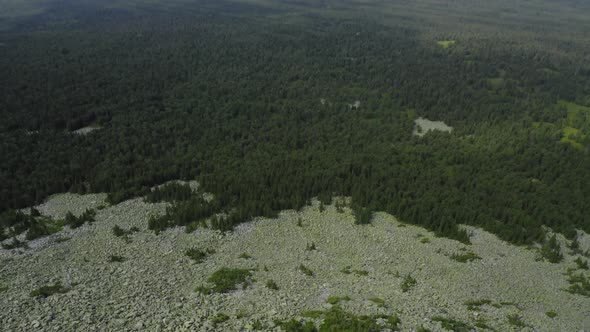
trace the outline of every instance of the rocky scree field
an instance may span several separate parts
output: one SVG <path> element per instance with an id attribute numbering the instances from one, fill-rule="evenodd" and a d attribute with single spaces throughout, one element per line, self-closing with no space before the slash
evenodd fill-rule
<path id="1" fill-rule="evenodd" d="M 565 246 L 561 246 L 564 259 L 558 264 L 539 259 L 538 249 L 512 246 L 481 230 L 470 227 L 471 246 L 436 236 L 422 228 L 404 224 L 386 213 L 375 213 L 371 225 L 356 225 L 350 209 L 322 206 L 317 201 L 300 211 L 283 211 L 276 220 L 260 218 L 239 226 L 231 234 L 202 228 L 190 233 L 179 227 L 155 234 L 147 229 L 147 219 L 164 213 L 167 203 L 146 203 L 141 197 L 108 207 L 103 194 L 83 195 L 63 194 L 54 196 L 36 208 L 44 215 L 60 220 L 69 210 L 78 216 L 88 208 L 97 208 L 96 221 L 73 230 L 67 227 L 58 233 L 29 242 L 27 249 L 0 250 L 0 323 L 3 331 L 92 331 L 96 330 L 201 331 L 293 330 L 306 324 L 320 325 L 330 312 L 349 313 L 360 319 L 361 315 L 370 315 L 382 330 L 394 328 L 404 331 L 486 330 L 511 331 L 590 331 L 590 297 L 568 292 L 567 269 L 573 270 L 584 257 L 570 254 Z M 590 243 L 587 235 L 581 234 L 580 250 L 588 250 Z M 387 319 L 399 319 L 400 324 L 388 325 Z M 587 271 L 579 267 L 580 274 L 587 276 Z"/>

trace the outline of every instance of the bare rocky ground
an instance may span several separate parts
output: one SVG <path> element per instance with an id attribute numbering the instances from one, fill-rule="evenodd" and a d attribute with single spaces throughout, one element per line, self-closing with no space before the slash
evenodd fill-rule
<path id="1" fill-rule="evenodd" d="M 349 208 L 340 213 L 331 205 L 320 213 L 317 202 L 301 211 L 285 211 L 276 219 L 260 219 L 239 226 L 234 232 L 224 235 L 206 228 L 187 235 L 180 227 L 157 235 L 146 229 L 149 216 L 165 212 L 165 203 L 149 204 L 138 198 L 98 210 L 95 223 L 85 225 L 75 231 L 67 230 L 30 243 L 30 249 L 9 251 L 0 249 L 0 285 L 8 288 L 0 294 L 0 325 L 3 331 L 237 331 L 252 330 L 257 325 L 268 331 L 279 329 L 272 320 L 296 318 L 306 310 L 329 309 L 327 298 L 331 296 L 349 296 L 351 300 L 340 303 L 344 309 L 358 314 L 395 313 L 401 318 L 403 331 L 411 331 L 423 326 L 434 331 L 442 331 L 441 323 L 431 320 L 436 316 L 452 318 L 474 325 L 478 320 L 499 331 L 590 331 L 590 298 L 568 293 L 565 269 L 574 265 L 570 255 L 560 264 L 536 261 L 536 250 L 512 246 L 481 230 L 471 228 L 473 245 L 467 246 L 452 240 L 436 237 L 425 229 L 400 223 L 390 215 L 377 213 L 371 226 L 355 226 Z M 206 279 L 221 267 L 254 269 L 252 286 L 232 293 L 207 295 L 195 292 L 195 288 L 207 284 Z M 105 195 L 83 195 L 64 194 L 54 196 L 38 207 L 42 214 L 62 219 L 68 210 L 80 215 L 86 208 L 98 208 L 104 204 Z M 44 298 L 29 296 L 32 290 L 56 282 L 72 288 L 69 292 Z M 193 247 L 216 250 L 203 263 L 197 264 L 184 255 L 185 250 Z M 131 235 L 129 241 L 113 236 L 112 229 L 116 224 L 123 228 L 138 227 L 140 231 Z M 472 251 L 481 258 L 464 264 L 449 258 L 450 254 Z M 416 285 L 404 293 L 400 285 L 408 274 L 416 279 Z M 491 301 L 475 310 L 469 310 L 465 302 L 484 299 Z M 215 325 L 212 319 L 220 313 L 228 314 L 229 320 Z M 519 327 L 509 323 L 508 315 L 516 315 L 526 327 Z M 314 276 L 305 276 L 298 268 L 302 264 L 313 270 Z M 264 285 L 269 278 L 277 283 L 279 290 L 270 290 Z M 109 255 L 124 256 L 124 262 L 109 262 Z M 590 245 L 587 236 L 581 241 L 584 251 Z M 550 310 L 558 315 L 552 319 L 545 314 Z M 310 243 L 315 243 L 316 250 L 305 250 Z M 376 303 L 372 298 L 383 299 L 383 304 Z M 245 252 L 252 258 L 239 258 Z M 56 240 L 70 237 L 67 242 Z"/>
<path id="2" fill-rule="evenodd" d="M 102 129 L 102 127 L 98 126 L 89 126 L 81 128 L 80 128 L 72 132 L 75 134 L 81 135 L 85 135 L 89 134 L 93 131 Z"/>
<path id="3" fill-rule="evenodd" d="M 447 125 L 441 121 L 432 121 L 425 118 L 420 117 L 415 120 L 415 128 L 413 134 L 421 137 L 425 135 L 429 131 L 437 131 L 435 130 L 446 132 L 452 132 L 453 128 Z"/>

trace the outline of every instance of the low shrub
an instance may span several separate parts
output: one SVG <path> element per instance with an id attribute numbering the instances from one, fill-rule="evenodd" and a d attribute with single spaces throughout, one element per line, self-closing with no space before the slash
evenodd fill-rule
<path id="1" fill-rule="evenodd" d="M 214 285 L 211 287 L 206 287 L 202 286 L 197 288 L 197 291 L 205 293 L 225 293 L 237 289 L 238 285 L 242 285 L 242 288 L 246 288 L 249 284 L 251 282 L 252 270 L 248 269 L 222 268 L 212 274 L 207 280 L 208 282 Z"/>
<path id="2" fill-rule="evenodd" d="M 273 290 L 278 290 L 279 288 L 277 284 L 272 280 L 268 279 L 266 283 L 266 287 Z"/>
<path id="3" fill-rule="evenodd" d="M 133 227 L 128 230 L 126 230 L 117 225 L 115 225 L 112 229 L 112 233 L 117 237 L 119 237 L 123 238 L 126 242 L 130 242 L 130 240 L 129 236 L 134 233 L 139 231 L 138 227 Z"/>
<path id="4" fill-rule="evenodd" d="M 364 315 L 358 316 L 352 313 L 343 311 L 341 307 L 337 305 L 333 305 L 331 309 L 326 311 L 310 311 L 302 314 L 303 317 L 315 319 L 322 319 L 319 328 L 309 321 L 298 321 L 293 319 L 286 322 L 277 322 L 280 327 L 286 331 L 305 331 L 309 332 L 326 331 L 375 331 L 390 330 L 394 331 L 398 330 L 400 322 L 399 318 L 394 315 Z"/>
<path id="5" fill-rule="evenodd" d="M 22 241 L 20 241 L 15 237 L 12 238 L 12 243 L 3 243 L 2 246 L 3 249 L 10 250 L 18 248 L 26 248 L 28 247 L 26 243 Z"/>
<path id="6" fill-rule="evenodd" d="M 540 249 L 539 253 L 544 259 L 552 263 L 558 263 L 562 261 L 563 257 L 560 246 L 557 241 L 556 236 L 557 235 L 553 235 Z"/>
<path id="7" fill-rule="evenodd" d="M 406 292 L 408 291 L 417 284 L 417 282 L 415 278 L 414 278 L 409 274 L 407 274 L 402 282 L 401 286 L 402 292 Z"/>
<path id="8" fill-rule="evenodd" d="M 125 260 L 125 258 L 121 256 L 115 255 L 111 255 L 110 254 L 108 262 L 109 261 L 110 262 L 124 262 Z"/>
<path id="9" fill-rule="evenodd" d="M 479 311 L 481 306 L 484 305 L 491 305 L 492 303 L 492 301 L 488 299 L 482 299 L 478 300 L 473 300 L 464 302 L 464 303 L 467 307 L 468 310 L 475 311 Z"/>
<path id="10" fill-rule="evenodd" d="M 211 254 L 215 253 L 215 251 L 211 249 L 203 250 L 196 248 L 192 248 L 185 251 L 185 255 L 197 263 L 202 263 L 207 256 Z"/>
<path id="11" fill-rule="evenodd" d="M 434 321 L 440 322 L 442 327 L 443 328 L 450 331 L 454 331 L 458 332 L 463 331 L 467 332 L 473 329 L 469 324 L 453 319 L 440 316 L 436 316 L 431 319 Z"/>
<path id="12" fill-rule="evenodd" d="M 464 263 L 471 262 L 475 260 L 479 260 L 482 258 L 470 251 L 467 252 L 458 254 L 453 254 L 449 257 L 457 262 Z"/>
<path id="13" fill-rule="evenodd" d="M 569 271 L 567 280 L 570 284 L 570 287 L 566 290 L 571 293 L 590 297 L 590 278 L 586 277 L 583 273 L 576 274 Z"/>
<path id="14" fill-rule="evenodd" d="M 588 270 L 589 268 L 588 262 L 587 260 L 583 260 L 580 256 L 573 261 L 576 263 L 578 269 Z"/>
<path id="15" fill-rule="evenodd" d="M 352 271 L 358 276 L 368 276 L 369 272 L 365 270 L 362 270 L 356 269 Z"/>
<path id="16" fill-rule="evenodd" d="M 302 264 L 299 267 L 299 269 L 304 275 L 309 276 L 313 276 L 314 274 L 312 270 L 311 270 L 307 267 Z"/>
<path id="17" fill-rule="evenodd" d="M 55 221 L 48 218 L 41 217 L 33 222 L 31 226 L 28 230 L 26 235 L 26 239 L 30 241 L 38 238 L 56 233 L 63 229 L 64 221 Z"/>
<path id="18" fill-rule="evenodd" d="M 72 212 L 70 211 L 67 212 L 65 218 L 65 224 L 69 226 L 74 229 L 79 227 L 86 223 L 86 222 L 91 223 L 95 221 L 96 210 L 92 209 L 87 209 L 78 217 L 74 216 Z"/>
<path id="19" fill-rule="evenodd" d="M 327 300 L 326 302 L 333 305 L 337 305 L 338 304 L 342 301 L 349 301 L 352 299 L 348 296 L 339 297 L 335 296 L 330 296 Z"/>
<path id="20" fill-rule="evenodd" d="M 522 320 L 522 317 L 517 314 L 511 314 L 507 316 L 508 322 L 511 325 L 518 327 L 523 328 L 527 326 Z"/>
<path id="21" fill-rule="evenodd" d="M 216 326 L 221 323 L 225 322 L 231 318 L 227 315 L 223 313 L 218 313 L 212 320 L 213 327 L 214 326 Z"/>
<path id="22" fill-rule="evenodd" d="M 245 252 L 241 253 L 238 257 L 238 258 L 243 259 L 248 259 L 252 258 L 252 256 Z"/>
<path id="23" fill-rule="evenodd" d="M 379 307 L 385 307 L 385 302 L 384 300 L 380 298 L 374 297 L 375 298 L 371 298 L 368 300 L 374 303 Z"/>

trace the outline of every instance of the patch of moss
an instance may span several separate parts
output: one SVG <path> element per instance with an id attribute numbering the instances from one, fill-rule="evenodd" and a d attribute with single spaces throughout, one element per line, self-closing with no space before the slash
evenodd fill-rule
<path id="1" fill-rule="evenodd" d="M 374 303 L 379 307 L 385 307 L 385 302 L 384 300 L 380 298 L 375 297 L 373 298 L 369 298 L 368 300 Z"/>
<path id="2" fill-rule="evenodd" d="M 545 313 L 549 318 L 555 318 L 558 314 L 554 311 L 549 311 Z"/>
<path id="3" fill-rule="evenodd" d="M 448 48 L 456 43 L 456 40 L 439 40 L 441 41 L 437 41 L 437 45 L 438 45 L 444 48 Z"/>
<path id="4" fill-rule="evenodd" d="M 355 272 L 353 273 L 359 276 L 368 276 L 369 272 L 365 270 L 360 270 L 356 269 L 352 271 Z"/>
<path id="5" fill-rule="evenodd" d="M 326 302 L 330 304 L 335 305 L 342 301 L 349 301 L 352 299 L 348 296 L 339 297 L 337 296 L 330 296 L 327 300 Z"/>
<path id="6" fill-rule="evenodd" d="M 56 283 L 56 284 L 49 286 L 43 286 L 37 289 L 33 290 L 30 294 L 31 297 L 46 297 L 44 298 L 51 296 L 55 294 L 61 294 L 69 292 L 70 289 L 68 288 L 63 287 L 60 283 Z"/>

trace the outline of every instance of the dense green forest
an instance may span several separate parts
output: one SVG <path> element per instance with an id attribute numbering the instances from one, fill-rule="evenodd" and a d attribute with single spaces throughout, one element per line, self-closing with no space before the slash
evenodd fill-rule
<path id="1" fill-rule="evenodd" d="M 328 204 L 333 195 L 350 196 L 360 222 L 370 220 L 371 211 L 386 211 L 405 221 L 422 225 L 442 235 L 468 242 L 468 235 L 457 224 L 478 225 L 513 243 L 524 244 L 544 240 L 543 224 L 573 239 L 576 228 L 590 232 L 590 76 L 588 21 L 577 15 L 577 25 L 567 21 L 546 32 L 547 14 L 533 14 L 513 31 L 493 34 L 494 24 L 477 15 L 460 27 L 450 25 L 456 12 L 450 11 L 445 22 L 429 20 L 431 12 L 409 10 L 397 20 L 386 11 L 378 16 L 368 9 L 355 16 L 345 1 L 324 14 L 305 0 L 298 4 L 283 2 L 285 9 L 253 2 L 232 3 L 203 1 L 187 10 L 143 7 L 134 11 L 115 7 L 96 9 L 96 4 L 57 4 L 44 12 L 24 18 L 4 18 L 0 44 L 0 213 L 38 203 L 51 194 L 62 192 L 107 192 L 112 203 L 149 193 L 149 188 L 172 179 L 198 179 L 204 190 L 216 195 L 213 203 L 196 200 L 191 208 L 190 190 L 176 206 L 199 211 L 198 216 L 220 212 L 229 214 L 218 226 L 223 230 L 256 216 L 272 216 L 282 209 L 300 208 L 316 195 Z M 449 133 L 432 131 L 421 137 L 412 134 L 416 117 L 443 121 L 455 129 Z M 174 211 L 169 211 L 167 219 L 151 221 L 159 230 L 174 221 Z M 589 11 L 582 2 L 570 1 L 560 6 Z M 101 128 L 83 136 L 73 132 L 88 125 Z M 570 31 L 569 35 L 557 43 L 556 34 Z"/>

